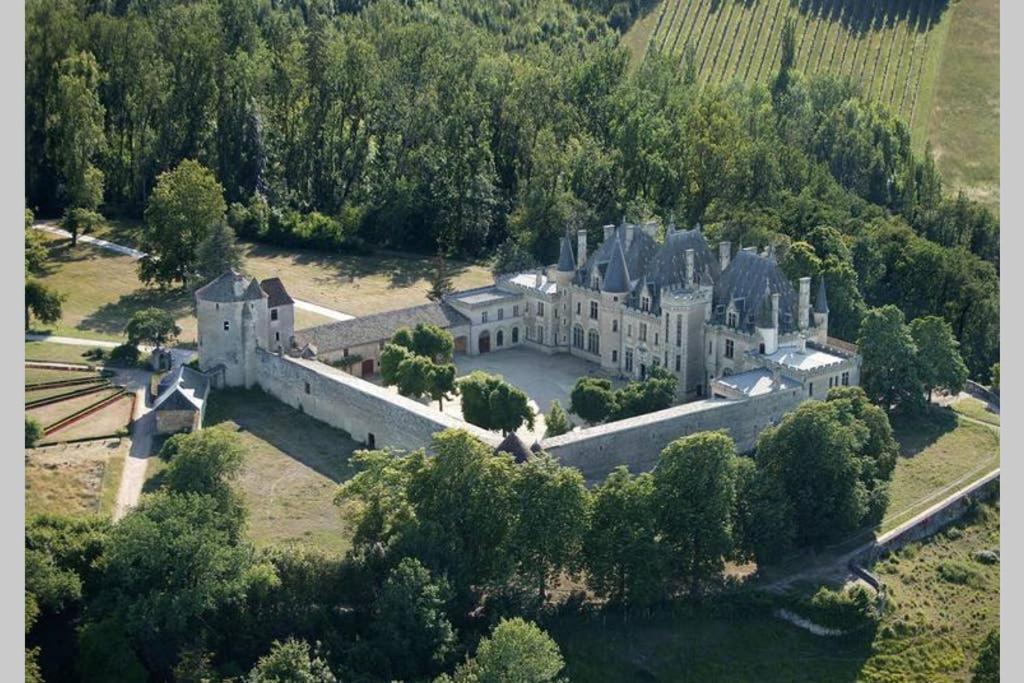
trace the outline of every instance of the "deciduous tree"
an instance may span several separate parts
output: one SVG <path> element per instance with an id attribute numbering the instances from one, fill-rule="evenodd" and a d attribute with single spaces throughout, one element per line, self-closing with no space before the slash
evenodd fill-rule
<path id="1" fill-rule="evenodd" d="M 917 373 L 924 385 L 930 402 L 934 388 L 942 388 L 953 394 L 959 393 L 963 388 L 969 372 L 958 350 L 959 344 L 953 335 L 951 326 L 942 318 L 935 316 L 927 316 L 913 320 L 910 325 L 910 332 L 917 349 Z"/>
<path id="2" fill-rule="evenodd" d="M 568 416 L 565 411 L 557 400 L 553 400 L 551 406 L 550 410 L 545 420 L 545 437 L 552 437 L 561 435 L 567 433 L 572 430 L 573 426 Z"/>
<path id="3" fill-rule="evenodd" d="M 570 411 L 593 424 L 603 422 L 616 408 L 616 396 L 612 389 L 611 381 L 603 378 L 589 377 L 581 377 L 576 381 L 570 395 Z"/>
<path id="4" fill-rule="evenodd" d="M 36 280 L 27 280 L 25 284 L 25 330 L 30 329 L 31 315 L 44 324 L 54 324 L 62 318 L 62 304 L 66 299 L 66 295 L 54 291 Z"/>
<path id="5" fill-rule="evenodd" d="M 481 640 L 474 658 L 458 667 L 453 680 L 457 683 L 540 683 L 556 680 L 564 665 L 564 661 L 554 640 L 534 624 L 520 618 L 502 619 L 489 636 Z"/>
<path id="6" fill-rule="evenodd" d="M 862 323 L 858 345 L 863 361 L 861 384 L 869 397 L 883 406 L 887 410 L 898 407 L 910 410 L 918 409 L 923 403 L 923 389 L 918 372 L 917 347 L 911 334 L 904 321 L 903 313 L 892 304 L 880 308 L 869 310 Z"/>
<path id="7" fill-rule="evenodd" d="M 124 330 L 130 344 L 137 346 L 143 343 L 151 344 L 158 348 L 177 337 L 181 331 L 174 319 L 168 312 L 158 308 L 152 307 L 135 312 Z"/>

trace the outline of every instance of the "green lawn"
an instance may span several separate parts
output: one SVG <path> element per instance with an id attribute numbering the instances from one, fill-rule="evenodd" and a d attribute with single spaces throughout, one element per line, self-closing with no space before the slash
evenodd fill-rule
<path id="1" fill-rule="evenodd" d="M 145 286 L 137 279 L 137 263 L 131 258 L 84 244 L 71 249 L 69 240 L 49 236 L 50 260 L 40 279 L 49 286 L 67 295 L 61 320 L 56 325 L 46 326 L 33 322 L 33 331 L 104 340 L 122 340 L 125 326 L 136 311 L 153 306 L 169 311 L 182 329 L 180 342 L 195 342 L 196 333 L 192 296 L 180 289 L 165 291 Z M 432 261 L 422 256 L 388 253 L 370 256 L 343 255 L 304 250 L 290 250 L 264 245 L 245 244 L 245 269 L 258 278 L 280 277 L 292 296 L 355 315 L 363 315 L 427 302 L 428 279 L 433 267 Z M 462 289 L 483 285 L 494 281 L 486 267 L 455 262 L 448 264 L 455 287 Z M 330 322 L 329 318 L 297 309 L 296 328 L 301 329 Z M 119 232 L 100 233 L 115 240 Z"/>
<path id="2" fill-rule="evenodd" d="M 33 361 L 44 361 L 83 364 L 97 364 L 96 360 L 85 356 L 95 349 L 88 346 L 81 346 L 35 341 L 25 341 L 25 359 Z M 110 349 L 102 349 L 106 353 Z"/>
<path id="3" fill-rule="evenodd" d="M 996 425 L 1000 425 L 1000 417 L 999 413 L 989 411 L 986 407 L 985 402 L 974 398 L 962 398 L 952 405 L 953 410 L 960 414 L 989 424 Z"/>
<path id="4" fill-rule="evenodd" d="M 237 484 L 249 511 L 249 533 L 258 546 L 291 543 L 307 544 L 329 552 L 341 553 L 349 548 L 352 531 L 342 511 L 332 502 L 338 484 L 356 473 L 348 458 L 359 446 L 344 433 L 310 418 L 258 391 L 216 391 L 210 398 L 204 426 L 223 425 L 237 432 L 247 449 L 246 463 Z"/>
<path id="5" fill-rule="evenodd" d="M 914 138 L 920 149 L 927 139 L 932 142 L 940 171 L 949 191 L 964 190 L 969 196 L 982 202 L 998 214 L 999 202 L 1000 136 L 999 0 L 960 0 L 952 9 L 952 19 L 945 48 L 938 63 L 931 106 L 923 110 L 927 115 L 915 120 Z"/>
<path id="6" fill-rule="evenodd" d="M 763 613 L 707 607 L 649 619 L 636 617 L 625 623 L 621 617 L 593 618 L 572 617 L 556 619 L 544 624 L 559 643 L 567 665 L 564 673 L 572 681 L 710 681 L 946 681 L 967 680 L 983 636 L 999 622 L 999 565 L 984 565 L 972 559 L 973 551 L 999 548 L 999 507 L 985 507 L 972 521 L 926 541 L 911 545 L 875 567 L 889 591 L 890 607 L 876 632 L 858 637 L 821 638 Z M 968 566 L 970 585 L 949 584 L 938 574 L 940 564 L 953 562 Z"/>
<path id="7" fill-rule="evenodd" d="M 882 531 L 894 528 L 961 488 L 999 467 L 999 434 L 997 429 L 958 419 L 952 411 L 937 409 L 927 418 L 908 420 L 894 419 L 894 429 L 901 446 L 901 454 L 891 481 L 889 510 L 882 524 Z"/>

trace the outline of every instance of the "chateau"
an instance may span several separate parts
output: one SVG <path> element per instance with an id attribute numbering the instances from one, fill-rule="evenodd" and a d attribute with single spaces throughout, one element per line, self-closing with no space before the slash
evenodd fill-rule
<path id="1" fill-rule="evenodd" d="M 380 350 L 396 329 L 423 321 L 447 328 L 455 338 L 456 352 L 477 355 L 522 345 L 545 353 L 568 353 L 599 365 L 608 374 L 642 380 L 652 368 L 660 365 L 677 375 L 680 401 L 716 395 L 726 397 L 771 389 L 772 383 L 799 383 L 811 398 L 824 398 L 830 387 L 858 383 L 860 362 L 853 347 L 828 338 L 828 307 L 825 282 L 821 280 L 812 306 L 810 277 L 801 278 L 795 291 L 776 262 L 772 249 L 741 248 L 733 255 L 730 242 L 721 242 L 715 255 L 699 229 L 677 230 L 670 225 L 659 243 L 657 223 L 604 226 L 604 240 L 589 254 L 586 230 L 579 230 L 575 253 L 569 235 L 562 239 L 558 263 L 547 268 L 499 277 L 493 285 L 451 294 L 443 301 L 296 332 L 295 345 L 329 363 L 354 354 L 360 358 L 350 371 L 360 377 L 375 374 Z"/>
<path id="2" fill-rule="evenodd" d="M 627 464 L 635 471 L 653 466 L 663 446 L 679 436 L 704 430 L 727 429 L 742 453 L 753 448 L 758 434 L 806 399 L 824 400 L 830 387 L 859 384 L 861 359 L 854 346 L 829 337 L 826 284 L 820 281 L 812 305 L 810 277 L 802 277 L 794 290 L 770 249 L 740 248 L 735 254 L 727 241 L 719 244 L 716 256 L 698 228 L 681 232 L 670 225 L 659 240 L 657 224 L 606 226 L 601 244 L 589 254 L 586 231 L 578 232 L 575 251 L 568 235 L 561 241 L 559 262 L 548 267 L 499 277 L 492 285 L 451 294 L 437 302 L 295 331 L 294 302 L 279 279 L 258 280 L 230 271 L 196 292 L 200 368 L 215 386 L 257 386 L 289 405 L 338 428 L 371 447 L 419 448 L 441 429 L 458 427 L 497 447 L 500 436 L 364 380 L 379 372 L 379 354 L 396 330 L 424 321 L 445 328 L 453 334 L 456 354 L 480 355 L 521 347 L 543 354 L 570 354 L 593 364 L 595 371 L 610 376 L 642 380 L 654 367 L 662 367 L 678 376 L 678 404 L 665 410 L 581 429 L 533 444 L 597 481 L 618 465 Z"/>

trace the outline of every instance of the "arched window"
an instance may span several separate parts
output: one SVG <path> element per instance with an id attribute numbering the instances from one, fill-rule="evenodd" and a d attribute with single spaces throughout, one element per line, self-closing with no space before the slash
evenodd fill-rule
<path id="1" fill-rule="evenodd" d="M 582 327 L 577 325 L 573 329 L 573 339 L 572 343 L 575 348 L 583 350 L 584 346 L 584 335 Z"/>
<path id="2" fill-rule="evenodd" d="M 587 351 L 595 355 L 600 353 L 599 342 L 599 333 L 595 330 L 590 330 L 587 335 Z"/>
<path id="3" fill-rule="evenodd" d="M 496 347 L 503 347 L 504 341 L 503 330 L 498 330 L 496 334 Z"/>
<path id="4" fill-rule="evenodd" d="M 511 335 L 511 340 L 513 344 L 517 344 L 519 341 L 519 327 L 513 327 Z"/>

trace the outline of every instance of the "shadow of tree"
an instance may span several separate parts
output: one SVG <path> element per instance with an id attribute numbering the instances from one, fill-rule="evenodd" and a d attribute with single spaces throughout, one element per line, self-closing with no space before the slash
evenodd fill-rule
<path id="1" fill-rule="evenodd" d="M 890 422 L 893 428 L 894 436 L 900 445 L 900 456 L 909 458 L 914 456 L 936 442 L 943 435 L 956 429 L 958 425 L 958 418 L 952 409 L 935 406 L 930 406 L 925 412 L 919 415 L 903 415 L 897 414 L 890 417 Z"/>
<path id="2" fill-rule="evenodd" d="M 891 28 L 900 23 L 906 23 L 911 30 L 924 33 L 937 23 L 949 6 L 949 0 L 790 0 L 790 6 L 800 13 L 822 21 L 837 22 L 850 32 L 859 35 L 886 27 Z"/>
<path id="3" fill-rule="evenodd" d="M 133 314 L 142 309 L 153 307 L 165 310 L 177 319 L 192 313 L 193 308 L 192 297 L 186 290 L 180 289 L 170 290 L 148 289 L 142 288 L 129 294 L 123 295 L 115 302 L 105 304 L 85 317 L 79 325 L 80 328 L 107 334 L 122 334 Z"/>

